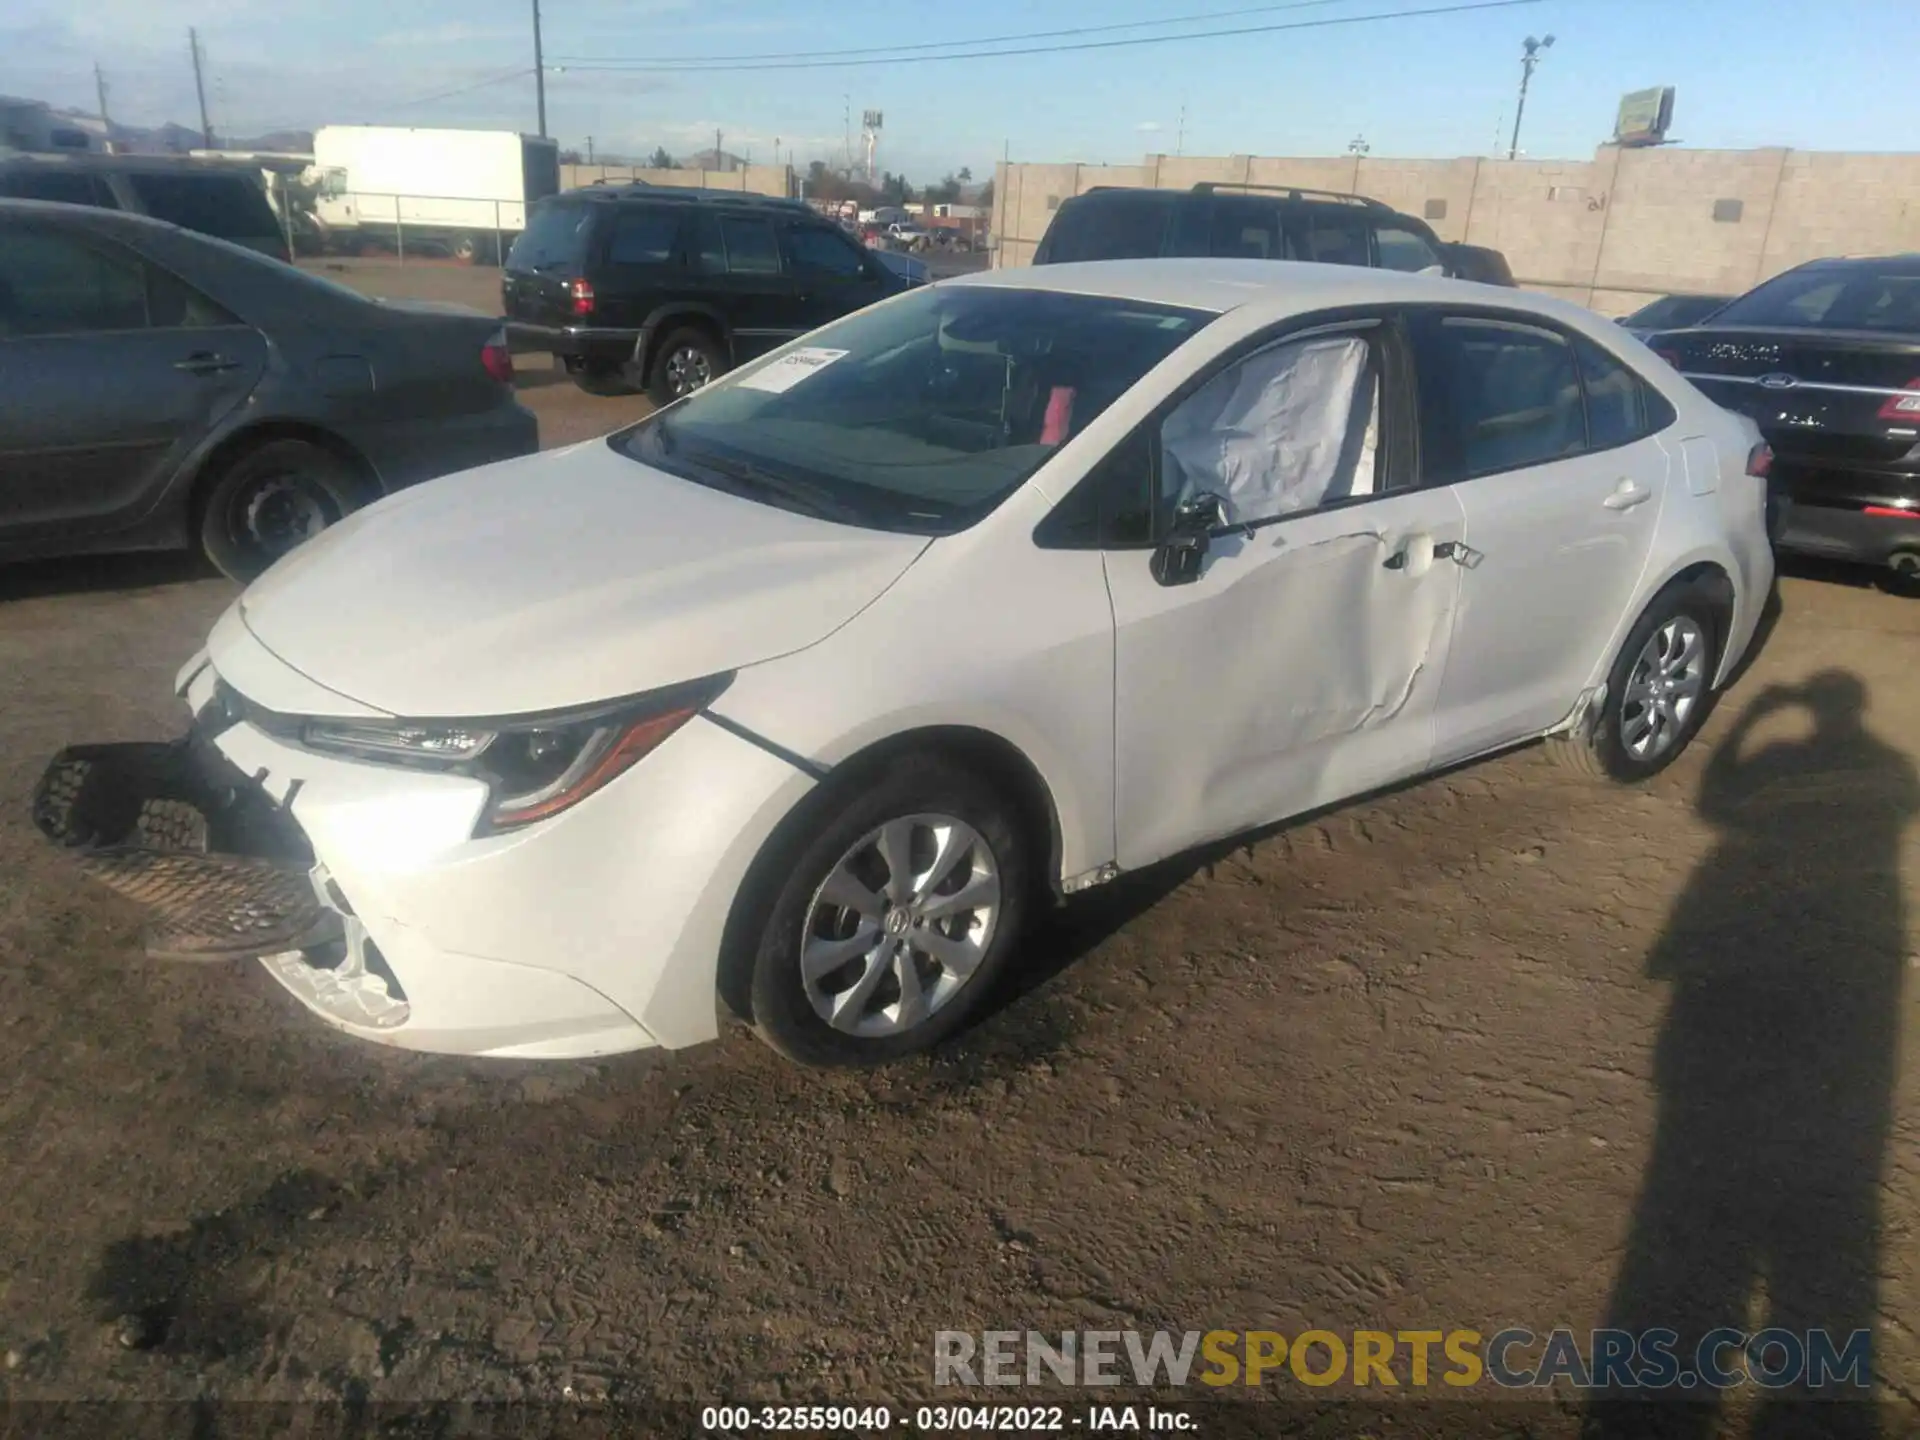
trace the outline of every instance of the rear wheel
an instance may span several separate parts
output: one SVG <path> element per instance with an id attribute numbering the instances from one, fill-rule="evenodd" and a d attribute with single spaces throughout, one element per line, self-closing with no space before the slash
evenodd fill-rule
<path id="1" fill-rule="evenodd" d="M 211 480 L 201 510 L 201 545 L 210 560 L 228 576 L 243 583 L 253 580 L 276 560 L 359 507 L 367 495 L 359 470 L 334 452 L 306 440 L 290 439 L 267 442 L 233 459 Z"/>
<path id="2" fill-rule="evenodd" d="M 751 981 L 751 1013 L 759 1035 L 789 1057 L 813 1065 L 875 1065 L 923 1050 L 954 1034 L 978 1010 L 1019 939 L 1031 883 L 1031 852 L 1013 806 L 969 771 L 935 755 L 905 755 L 820 801 L 810 830 L 799 837 L 761 924 Z"/>
<path id="3" fill-rule="evenodd" d="M 1649 779 L 1677 759 L 1703 723 L 1712 701 L 1712 683 L 1718 659 L 1719 616 L 1716 607 L 1695 588 L 1675 588 L 1659 594 L 1632 628 L 1608 678 L 1606 697 L 1590 723 L 1552 741 L 1555 754 L 1574 768 L 1628 783 Z"/>
<path id="4" fill-rule="evenodd" d="M 706 331 L 689 327 L 671 332 L 657 349 L 647 392 L 657 405 L 667 405 L 703 387 L 725 372 L 727 365 L 719 343 Z"/>

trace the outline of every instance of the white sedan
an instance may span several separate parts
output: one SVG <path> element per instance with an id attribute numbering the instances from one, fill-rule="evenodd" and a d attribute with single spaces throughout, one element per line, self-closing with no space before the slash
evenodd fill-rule
<path id="1" fill-rule="evenodd" d="M 179 681 L 203 741 L 289 825 L 333 930 L 261 955 L 269 972 L 326 1020 L 369 1041 L 473 1055 L 562 1057 L 704 1042 L 731 1010 L 787 1055 L 812 1063 L 877 1062 L 937 1043 L 979 1011 L 1040 905 L 1196 846 L 1539 737 L 1622 782 L 1650 777 L 1680 754 L 1750 641 L 1772 582 L 1762 446 L 1752 424 L 1717 407 L 1614 324 L 1552 298 L 1356 267 L 1157 259 L 995 271 L 912 292 L 846 318 L 614 436 L 411 488 L 358 513 L 279 563 L 235 602 Z"/>

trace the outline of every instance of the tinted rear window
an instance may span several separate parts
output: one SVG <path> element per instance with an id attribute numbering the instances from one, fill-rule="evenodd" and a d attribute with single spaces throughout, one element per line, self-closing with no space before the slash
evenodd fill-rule
<path id="1" fill-rule="evenodd" d="M 1085 197 L 1066 202 L 1057 213 L 1043 241 L 1038 263 L 1066 263 L 1112 259 L 1156 258 L 1162 254 L 1167 223 L 1174 207 L 1175 195 L 1142 192 L 1136 195 Z"/>
<path id="2" fill-rule="evenodd" d="M 582 204 L 537 206 L 529 220 L 528 227 L 515 241 L 508 255 L 508 268 L 522 271 L 579 268 L 584 255 L 584 243 L 591 217 L 590 207 Z"/>
<path id="3" fill-rule="evenodd" d="M 1825 328 L 1886 331 L 1891 333 L 1920 334 L 1920 273 L 1889 273 L 1862 266 L 1789 272 L 1738 298 L 1713 317 L 1716 324 L 1794 328 Z"/>
<path id="4" fill-rule="evenodd" d="M 1705 318 L 1727 302 L 1722 297 L 1675 295 L 1662 297 L 1628 316 L 1623 323 L 1636 329 L 1657 329 L 1690 326 Z"/>
<path id="5" fill-rule="evenodd" d="M 129 173 L 124 176 L 146 214 L 192 231 L 234 241 L 280 243 L 280 227 L 261 187 L 240 175 Z"/>

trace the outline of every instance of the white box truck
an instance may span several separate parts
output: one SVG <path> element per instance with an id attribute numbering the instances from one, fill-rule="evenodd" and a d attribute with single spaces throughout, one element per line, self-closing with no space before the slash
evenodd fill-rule
<path id="1" fill-rule="evenodd" d="M 315 216 L 332 250 L 357 251 L 369 248 L 449 254 L 470 262 L 497 264 L 526 225 L 527 207 L 559 190 L 558 146 L 553 140 L 502 131 L 361 126 L 323 126 L 315 132 L 312 178 L 316 187 Z"/>

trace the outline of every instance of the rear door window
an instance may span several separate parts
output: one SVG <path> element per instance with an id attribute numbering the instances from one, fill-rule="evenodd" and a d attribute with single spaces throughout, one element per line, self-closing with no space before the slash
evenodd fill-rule
<path id="1" fill-rule="evenodd" d="M 1090 195 L 1068 201 L 1057 213 L 1042 243 L 1040 263 L 1068 263 L 1111 259 L 1154 258 L 1162 256 L 1169 220 L 1178 197 L 1172 192 L 1141 191 L 1117 195 Z"/>
<path id="2" fill-rule="evenodd" d="M 260 186 L 238 175 L 151 173 L 132 171 L 123 175 L 146 214 L 189 230 L 238 242 L 278 240 L 281 228 Z"/>
<path id="3" fill-rule="evenodd" d="M 1280 260 L 1296 258 L 1284 225 L 1280 205 L 1274 200 L 1246 196 L 1220 195 L 1213 198 L 1208 251 L 1213 257 Z"/>
<path id="4" fill-rule="evenodd" d="M 634 209 L 620 212 L 615 218 L 608 244 L 608 261 L 617 265 L 657 266 L 669 263 L 675 256 L 682 214 L 654 209 Z"/>
<path id="5" fill-rule="evenodd" d="M 1582 453 L 1588 443 L 1581 385 L 1572 347 L 1561 335 L 1527 325 L 1499 320 L 1428 314 L 1417 315 L 1412 326 L 1419 381 L 1423 479 L 1430 486 L 1540 464 Z"/>
<path id="6" fill-rule="evenodd" d="M 1886 273 L 1864 266 L 1791 272 L 1768 282 L 1736 300 L 1713 316 L 1715 324 L 1873 330 L 1904 334 L 1920 334 L 1920 273 Z"/>
<path id="7" fill-rule="evenodd" d="M 725 249 L 727 269 L 732 274 L 779 274 L 781 270 L 780 256 L 772 224 L 765 219 L 729 216 L 720 218 L 719 226 Z"/>
<path id="8" fill-rule="evenodd" d="M 534 209 L 526 229 L 514 242 L 508 257 L 508 268 L 521 271 L 570 270 L 580 267 L 592 212 L 587 205 L 542 205 Z"/>
<path id="9" fill-rule="evenodd" d="M 1298 258 L 1321 263 L 1357 266 L 1372 265 L 1369 236 L 1369 224 L 1364 212 L 1327 206 L 1304 205 L 1295 213 L 1298 238 Z"/>
<path id="10" fill-rule="evenodd" d="M 44 337 L 145 329 L 148 323 L 146 268 L 132 256 L 82 243 L 70 236 L 46 231 L 9 230 L 0 246 L 0 339 Z"/>

